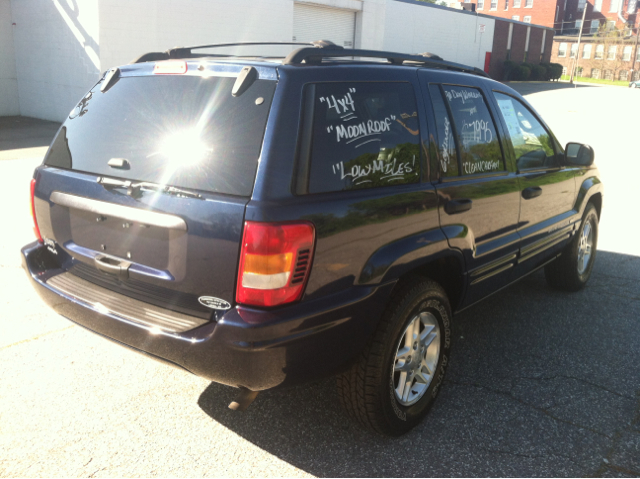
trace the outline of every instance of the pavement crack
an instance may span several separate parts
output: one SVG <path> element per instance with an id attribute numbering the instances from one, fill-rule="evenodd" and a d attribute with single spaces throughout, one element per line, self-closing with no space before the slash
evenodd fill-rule
<path id="1" fill-rule="evenodd" d="M 564 419 L 557 417 L 550 413 L 547 409 L 535 406 L 516 397 L 509 391 L 504 391 L 492 388 L 475 383 L 464 383 L 448 380 L 445 382 L 457 385 L 477 388 L 482 389 L 507 397 L 520 404 L 535 410 L 547 416 L 554 421 L 570 425 L 577 428 L 585 430 L 597 435 L 611 439 L 612 436 L 593 428 Z"/>
<path id="2" fill-rule="evenodd" d="M 539 380 L 541 381 L 547 380 L 562 379 L 569 379 L 584 383 L 623 398 L 634 401 L 637 398 L 629 396 L 623 394 L 616 391 L 611 390 L 604 386 L 579 377 L 564 375 L 553 375 L 555 376 L 541 377 L 535 377 L 519 376 L 511 378 L 513 379 Z M 506 377 L 502 379 L 509 379 L 509 377 Z"/>
<path id="3" fill-rule="evenodd" d="M 31 338 L 26 339 L 1 347 L 0 346 L 0 351 L 19 345 L 33 341 L 49 335 L 61 332 L 75 327 L 75 325 L 71 325 L 64 328 L 52 331 L 47 332 Z"/>

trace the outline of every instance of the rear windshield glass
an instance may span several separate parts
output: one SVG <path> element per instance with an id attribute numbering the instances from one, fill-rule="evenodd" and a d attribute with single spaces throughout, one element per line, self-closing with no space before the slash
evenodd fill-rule
<path id="1" fill-rule="evenodd" d="M 419 182 L 420 163 L 418 114 L 412 85 L 408 83 L 382 82 L 353 82 L 349 83 L 320 83 L 315 85 L 312 144 L 310 153 L 311 159 L 308 189 L 309 193 L 315 193 L 390 186 Z"/>
<path id="2" fill-rule="evenodd" d="M 70 114 L 45 159 L 47 165 L 128 179 L 244 196 L 251 194 L 268 114 L 276 83 L 268 80 L 258 80 L 246 91 L 237 98 L 230 93 L 236 78 L 164 75 L 121 78 L 105 92 L 100 92 L 100 83 L 90 91 Z M 124 168 L 113 168 L 107 164 L 111 159 L 125 159 Z"/>

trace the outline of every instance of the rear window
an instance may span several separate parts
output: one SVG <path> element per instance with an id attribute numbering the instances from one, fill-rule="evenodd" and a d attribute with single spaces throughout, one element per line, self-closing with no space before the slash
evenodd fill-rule
<path id="1" fill-rule="evenodd" d="M 99 84 L 86 95 L 68 117 L 45 159 L 47 165 L 128 179 L 229 194 L 247 196 L 251 193 L 267 119 L 276 83 L 268 80 L 258 80 L 246 91 L 237 98 L 230 94 L 236 77 L 163 76 L 121 77 L 113 86 L 103 93 Z M 123 169 L 108 167 L 108 161 L 114 159 L 127 159 L 128 165 Z"/>
<path id="2" fill-rule="evenodd" d="M 307 92 L 313 96 L 313 118 L 312 139 L 309 152 L 310 164 L 308 171 L 308 193 L 317 193 L 397 185 L 418 182 L 420 177 L 419 123 L 413 86 L 409 83 L 393 82 L 347 82 L 341 83 L 317 83 Z"/>

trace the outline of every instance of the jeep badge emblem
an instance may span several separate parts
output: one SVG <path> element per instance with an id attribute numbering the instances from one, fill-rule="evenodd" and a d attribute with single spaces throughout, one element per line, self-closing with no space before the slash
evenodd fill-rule
<path id="1" fill-rule="evenodd" d="M 227 310 L 231 308 L 231 304 L 224 300 L 214 297 L 206 296 L 198 297 L 198 301 L 203 305 L 209 308 L 219 310 Z"/>

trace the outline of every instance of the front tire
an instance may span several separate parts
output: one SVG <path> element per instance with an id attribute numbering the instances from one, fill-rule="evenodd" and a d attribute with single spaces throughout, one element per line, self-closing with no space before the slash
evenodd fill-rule
<path id="1" fill-rule="evenodd" d="M 586 208 L 578 231 L 574 237 L 560 257 L 545 267 L 545 276 L 549 285 L 556 289 L 573 292 L 578 291 L 584 287 L 590 277 L 596 257 L 598 234 L 598 217 L 597 212 L 593 204 L 589 203 Z"/>
<path id="2" fill-rule="evenodd" d="M 431 407 L 439 391 L 449 359 L 451 331 L 451 309 L 446 295 L 440 284 L 418 277 L 414 281 L 401 284 L 389 303 L 377 328 L 360 357 L 351 369 L 337 378 L 338 391 L 342 404 L 350 415 L 362 425 L 377 432 L 387 435 L 397 436 L 405 433 L 420 423 Z"/>

